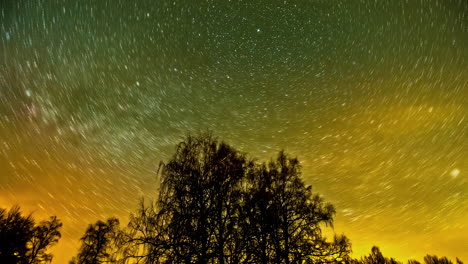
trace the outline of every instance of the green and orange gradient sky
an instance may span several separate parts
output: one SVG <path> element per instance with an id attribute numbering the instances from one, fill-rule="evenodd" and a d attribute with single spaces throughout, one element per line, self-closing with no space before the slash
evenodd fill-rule
<path id="1" fill-rule="evenodd" d="M 356 258 L 369 252 L 372 245 L 379 245 L 384 254 L 402 260 L 410 258 L 421 259 L 427 252 L 468 261 L 468 4 L 463 0 L 285 0 L 199 0 L 134 0 L 6 0 L 0 3 L 0 208 L 17 204 L 40 220 L 55 214 L 64 222 L 62 241 L 54 249 L 56 263 L 65 263 L 75 254 L 79 238 L 89 223 L 115 215 L 124 222 L 141 197 L 155 197 L 157 192 L 156 170 L 160 160 L 168 160 L 175 146 L 186 133 L 209 130 L 238 149 L 266 161 L 282 148 L 302 161 L 304 179 L 336 207 L 335 230 L 350 237 Z"/>

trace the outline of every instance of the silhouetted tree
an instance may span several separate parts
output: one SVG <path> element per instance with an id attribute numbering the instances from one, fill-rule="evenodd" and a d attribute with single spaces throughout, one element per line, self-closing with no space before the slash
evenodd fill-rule
<path id="1" fill-rule="evenodd" d="M 121 255 L 120 263 L 127 263 L 127 261 L 134 261 L 138 263 L 154 263 L 152 264 L 162 263 L 169 258 L 170 249 L 167 242 L 168 241 L 167 232 L 163 228 L 167 228 L 163 221 L 164 214 L 157 210 L 153 203 L 150 203 L 147 207 L 143 201 L 142 201 L 138 210 L 135 214 L 131 214 L 129 223 L 126 229 L 121 234 L 118 244 L 120 250 L 119 255 Z"/>
<path id="2" fill-rule="evenodd" d="M 324 204 L 320 196 L 313 194 L 311 186 L 306 186 L 301 177 L 299 160 L 287 157 L 284 152 L 280 152 L 276 160 L 271 162 L 267 165 L 263 164 L 251 180 L 253 187 L 250 191 L 252 200 L 250 206 L 255 208 L 250 214 L 252 218 L 249 223 L 253 223 L 249 230 L 254 230 L 257 254 L 256 258 L 259 263 L 312 263 L 341 261 L 349 256 L 350 244 L 345 236 L 337 236 L 333 242 L 327 242 L 322 235 L 320 224 L 332 225 L 334 210 L 332 204 Z"/>
<path id="3" fill-rule="evenodd" d="M 22 216 L 19 207 L 15 206 L 7 212 L 6 209 L 0 209 L 0 263 L 25 263 L 27 259 L 26 255 L 28 251 L 27 243 L 32 239 L 33 233 L 34 222 L 32 219 L 31 215 L 26 216 Z"/>
<path id="4" fill-rule="evenodd" d="M 27 254 L 28 264 L 34 264 L 52 262 L 52 254 L 47 253 L 47 249 L 57 243 L 61 237 L 60 230 L 63 224 L 58 220 L 56 216 L 51 216 L 50 220 L 41 222 L 39 225 L 33 228 L 33 234 L 31 239 L 29 242 L 28 252 Z"/>
<path id="5" fill-rule="evenodd" d="M 168 163 L 160 165 L 161 182 L 158 200 L 147 207 L 142 201 L 139 211 L 131 216 L 127 229 L 121 233 L 101 222 L 88 228 L 87 234 L 82 238 L 84 245 L 74 263 L 99 263 L 103 261 L 115 261 L 108 252 L 108 246 L 114 238 L 108 238 L 106 234 L 119 238 L 114 241 L 121 249 L 119 253 L 122 257 L 120 263 L 135 261 L 139 263 L 234 264 L 242 263 L 279 264 L 322 263 L 377 264 L 400 264 L 395 259 L 384 257 L 378 247 L 373 247 L 370 254 L 358 260 L 350 258 L 351 244 L 345 236 L 335 236 L 333 241 L 328 241 L 323 237 L 321 227 L 326 226 L 333 227 L 334 207 L 312 192 L 312 187 L 305 184 L 301 177 L 301 167 L 297 159 L 288 157 L 284 152 L 280 152 L 276 159 L 268 163 L 257 163 L 223 142 L 219 142 L 210 135 L 204 134 L 197 136 L 190 136 L 177 145 L 176 151 Z M 426 264 L 444 263 L 449 264 L 448 259 L 428 255 L 425 259 Z M 411 259 L 408 264 L 420 264 Z"/>
<path id="6" fill-rule="evenodd" d="M 300 166 L 297 159 L 290 159 L 282 151 L 276 160 L 267 164 L 257 164 L 223 142 L 219 142 L 210 135 L 204 134 L 198 136 L 189 136 L 177 146 L 176 152 L 169 162 L 161 166 L 161 182 L 159 196 L 155 206 L 144 207 L 143 203 L 138 213 L 132 216 L 128 229 L 123 237 L 125 255 L 146 263 L 193 263 L 197 264 L 214 263 L 294 263 L 333 262 L 345 260 L 350 250 L 350 243 L 344 236 L 338 237 L 332 242 L 327 242 L 322 236 L 320 224 L 332 225 L 334 209 L 330 204 L 324 204 L 320 196 L 312 194 L 311 186 L 306 186 L 300 177 Z"/>
<path id="7" fill-rule="evenodd" d="M 161 174 L 162 180 L 158 204 L 163 215 L 163 220 L 167 225 L 167 244 L 171 252 L 168 262 L 176 263 L 233 263 L 239 257 L 235 242 L 237 229 L 239 225 L 239 214 L 242 195 L 241 184 L 246 171 L 251 165 L 242 154 L 223 143 L 219 143 L 209 135 L 202 135 L 198 137 L 189 137 L 177 146 L 176 152 L 170 161 L 162 166 Z"/>
<path id="8" fill-rule="evenodd" d="M 378 247 L 374 246 L 371 251 L 370 255 L 364 257 L 359 260 L 355 259 L 349 259 L 344 262 L 350 264 L 399 264 L 403 262 L 396 261 L 394 258 L 388 258 L 383 256 Z M 452 261 L 445 257 L 438 257 L 434 255 L 426 255 L 424 258 L 424 264 L 452 264 Z M 413 259 L 407 261 L 408 264 L 421 264 L 421 262 Z M 457 264 L 463 264 L 463 262 L 457 258 Z"/>
<path id="9" fill-rule="evenodd" d="M 384 257 L 379 248 L 375 246 L 373 247 L 372 247 L 370 255 L 362 258 L 361 263 L 366 264 L 400 264 L 402 263 L 395 260 L 396 259 Z"/>
<path id="10" fill-rule="evenodd" d="M 46 252 L 49 248 L 57 243 L 61 236 L 60 231 L 62 224 L 55 216 L 50 218 L 50 220 L 42 222 L 36 227 L 31 215 L 26 216 L 22 216 L 19 207 L 15 206 L 7 212 L 5 209 L 0 209 L 0 263 L 4 263 L 13 264 L 17 263 L 36 264 L 52 262 L 52 254 Z"/>
<path id="11" fill-rule="evenodd" d="M 270 189 L 272 181 L 271 176 L 267 171 L 264 164 L 255 167 L 254 171 L 247 175 L 249 184 L 247 188 L 244 192 L 244 202 L 242 208 L 242 220 L 240 223 L 240 227 L 243 238 L 245 253 L 245 263 L 261 263 L 263 264 L 272 262 L 274 250 L 271 235 L 274 229 L 274 214 L 272 207 L 273 194 Z"/>
<path id="12" fill-rule="evenodd" d="M 453 262 L 446 257 L 440 257 L 440 258 L 435 255 L 429 255 L 429 254 L 424 257 L 424 263 L 429 264 L 453 264 Z M 463 263 L 460 259 L 456 258 L 456 263 L 459 264 L 463 264 Z"/>
<path id="13" fill-rule="evenodd" d="M 70 261 L 71 264 L 94 264 L 114 262 L 113 255 L 115 249 L 114 247 L 115 243 L 118 239 L 119 231 L 119 220 L 115 218 L 109 218 L 106 222 L 98 221 L 94 224 L 89 225 L 84 235 L 81 239 L 82 245 L 77 256 Z"/>

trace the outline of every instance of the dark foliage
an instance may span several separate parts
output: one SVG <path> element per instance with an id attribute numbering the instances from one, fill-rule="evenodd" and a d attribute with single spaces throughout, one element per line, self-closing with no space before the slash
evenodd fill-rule
<path id="1" fill-rule="evenodd" d="M 396 259 L 384 257 L 379 248 L 375 246 L 371 249 L 371 252 L 369 256 L 366 256 L 361 259 L 360 263 L 367 264 L 400 264 L 402 263 L 395 260 Z"/>
<path id="2" fill-rule="evenodd" d="M 447 257 L 440 257 L 440 258 L 435 255 L 426 255 L 424 258 L 424 263 L 427 264 L 453 264 L 452 260 L 451 262 Z M 463 264 L 463 262 L 457 258 L 456 261 L 457 264 Z"/>
<path id="3" fill-rule="evenodd" d="M 53 215 L 50 220 L 41 222 L 40 224 L 33 229 L 33 234 L 29 244 L 29 250 L 27 254 L 28 264 L 48 263 L 52 261 L 52 255 L 47 253 L 46 252 L 49 247 L 57 244 L 61 236 L 60 230 L 63 224 Z"/>
<path id="4" fill-rule="evenodd" d="M 249 159 L 243 154 L 224 143 L 219 142 L 209 135 L 203 135 L 196 137 L 189 137 L 177 146 L 177 151 L 168 163 L 161 166 L 161 178 L 160 195 L 155 205 L 147 207 L 143 205 L 137 215 L 132 216 L 129 227 L 124 236 L 123 247 L 126 255 L 145 263 L 221 263 L 327 263 L 347 260 L 350 249 L 350 242 L 343 236 L 338 236 L 331 242 L 325 240 L 321 233 L 321 224 L 332 226 L 334 208 L 329 204 L 325 204 L 319 196 L 312 193 L 312 189 L 304 183 L 300 176 L 300 166 L 297 159 L 290 158 L 282 152 L 273 160 L 267 164 L 261 164 Z"/>
<path id="5" fill-rule="evenodd" d="M 14 207 L 8 212 L 4 209 L 0 209 L 0 263 L 25 263 L 28 250 L 27 243 L 32 239 L 34 223 L 30 215 L 25 217 L 21 215 L 19 207 Z"/>
<path id="6" fill-rule="evenodd" d="M 364 257 L 359 260 L 354 259 L 347 261 L 347 263 L 354 264 L 399 264 L 403 263 L 395 260 L 396 259 L 384 257 L 379 248 L 375 246 L 371 249 L 371 253 L 367 256 Z M 424 258 L 424 264 L 452 264 L 454 263 L 445 257 L 438 257 L 434 255 L 426 255 Z M 408 264 L 421 264 L 421 262 L 414 260 L 408 260 Z M 458 264 L 464 264 L 457 257 L 456 262 Z"/>
<path id="7" fill-rule="evenodd" d="M 349 241 L 343 236 L 337 236 L 333 243 L 328 242 L 322 237 L 320 224 L 331 225 L 335 211 L 331 204 L 324 204 L 320 196 L 313 194 L 311 186 L 306 186 L 300 176 L 300 167 L 297 159 L 289 158 L 281 151 L 276 160 L 272 161 L 267 165 L 263 164 L 257 167 L 256 172 L 251 175 L 250 186 L 246 193 L 246 219 L 245 234 L 250 235 L 248 240 L 249 248 L 253 249 L 253 262 L 258 263 L 319 263 L 340 261 L 346 259 L 350 249 Z"/>
<path id="8" fill-rule="evenodd" d="M 251 169 L 252 163 L 246 160 L 244 156 L 227 145 L 215 141 L 209 136 L 202 137 L 188 137 L 186 141 L 179 144 L 176 153 L 170 161 L 162 167 L 161 173 L 162 179 L 159 199 L 157 204 L 161 221 L 163 225 L 161 231 L 164 235 L 161 242 L 165 245 L 166 250 L 164 263 L 238 263 L 244 243 L 238 240 L 242 237 L 238 228 L 241 220 L 240 215 L 242 208 L 244 176 Z"/>
<path id="9" fill-rule="evenodd" d="M 81 239 L 82 245 L 77 256 L 72 259 L 70 263 L 73 264 L 93 264 L 114 262 L 116 261 L 113 257 L 114 244 L 119 233 L 119 220 L 115 218 L 109 218 L 106 222 L 98 221 L 95 224 L 89 225 L 84 235 Z"/>
<path id="10" fill-rule="evenodd" d="M 41 222 L 39 225 L 35 225 L 34 221 L 30 215 L 26 216 L 22 215 L 19 207 L 14 207 L 7 212 L 5 209 L 0 209 L 0 263 L 16 264 L 17 263 L 35 264 L 44 263 L 50 263 L 53 256 L 46 251 L 58 242 L 61 236 L 60 230 L 63 224 L 54 216 L 50 220 Z"/>

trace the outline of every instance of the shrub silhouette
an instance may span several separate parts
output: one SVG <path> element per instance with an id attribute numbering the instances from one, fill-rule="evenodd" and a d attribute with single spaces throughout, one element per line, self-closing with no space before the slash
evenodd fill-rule
<path id="1" fill-rule="evenodd" d="M 396 261 L 395 259 L 391 258 L 384 257 L 380 250 L 376 245 L 371 249 L 371 253 L 367 256 L 362 257 L 360 260 L 354 259 L 349 261 L 349 263 L 354 264 L 398 264 L 403 262 Z M 452 264 L 454 263 L 445 257 L 438 257 L 434 255 L 426 255 L 424 258 L 424 264 Z M 410 264 L 422 264 L 419 261 L 410 259 L 407 263 Z M 457 258 L 456 261 L 457 264 L 463 264 L 463 262 Z"/>

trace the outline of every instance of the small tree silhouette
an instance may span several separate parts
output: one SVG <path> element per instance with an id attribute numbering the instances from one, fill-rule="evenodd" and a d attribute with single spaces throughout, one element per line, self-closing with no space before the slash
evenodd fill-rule
<path id="1" fill-rule="evenodd" d="M 350 244 L 347 238 L 343 236 L 336 236 L 334 242 L 328 242 L 322 237 L 320 224 L 332 225 L 333 217 L 335 210 L 331 204 L 324 204 L 319 195 L 313 195 L 311 186 L 307 186 L 301 178 L 300 165 L 297 159 L 288 157 L 282 150 L 275 161 L 271 161 L 268 165 L 262 164 L 251 179 L 250 199 L 249 203 L 251 219 L 248 219 L 251 224 L 247 231 L 253 232 L 256 243 L 255 248 L 256 261 L 263 263 L 308 263 L 341 261 L 348 258 L 350 250 Z"/>
<path id="2" fill-rule="evenodd" d="M 61 237 L 60 230 L 63 224 L 58 220 L 56 216 L 51 216 L 50 220 L 41 222 L 38 226 L 34 227 L 33 232 L 32 238 L 29 242 L 29 250 L 27 254 L 28 264 L 34 264 L 52 262 L 52 254 L 46 252 L 48 248 L 54 245 L 58 242 Z"/>
<path id="3" fill-rule="evenodd" d="M 28 251 L 27 243 L 32 239 L 33 233 L 34 222 L 32 219 L 31 215 L 25 216 L 21 215 L 19 207 L 15 206 L 7 212 L 5 209 L 0 209 L 0 263 L 22 263 L 26 262 L 26 255 Z"/>
<path id="4" fill-rule="evenodd" d="M 384 257 L 380 250 L 376 245 L 371 250 L 370 255 L 364 257 L 360 260 L 352 259 L 347 262 L 353 264 L 361 264 L 359 263 L 366 264 L 399 264 L 403 262 L 397 261 L 393 258 Z M 438 257 L 434 255 L 426 255 L 424 258 L 424 264 L 454 264 L 446 257 Z M 411 259 L 406 262 L 409 264 L 422 264 L 418 260 Z M 463 262 L 456 257 L 456 264 L 463 264 Z"/>
<path id="5" fill-rule="evenodd" d="M 427 264 L 453 264 L 453 262 L 446 257 L 440 257 L 440 258 L 435 255 L 429 255 L 429 254 L 424 257 L 424 263 Z M 459 264 L 463 264 L 463 262 L 457 258 L 456 259 L 456 263 Z"/>
<path id="6" fill-rule="evenodd" d="M 71 264 L 95 264 L 112 262 L 116 261 L 113 259 L 114 243 L 117 241 L 119 233 L 119 220 L 115 218 L 109 218 L 106 222 L 98 221 L 95 224 L 89 225 L 84 235 L 81 239 L 82 245 L 77 256 L 70 261 Z"/>
<path id="7" fill-rule="evenodd" d="M 63 224 L 54 216 L 49 219 L 51 220 L 41 222 L 37 227 L 34 222 L 31 215 L 25 216 L 22 215 L 18 206 L 14 206 L 8 212 L 4 209 L 0 209 L 0 263 L 6 263 L 11 264 L 20 263 L 35 264 L 51 262 L 53 256 L 46 251 L 58 242 L 61 236 L 60 230 Z"/>

